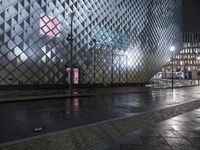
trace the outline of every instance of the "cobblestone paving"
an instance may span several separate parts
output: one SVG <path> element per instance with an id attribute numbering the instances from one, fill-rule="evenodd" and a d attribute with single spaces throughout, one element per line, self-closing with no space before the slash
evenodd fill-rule
<path id="1" fill-rule="evenodd" d="M 165 121 L 151 125 L 141 128 L 138 129 L 124 136 L 99 143 L 87 149 L 90 150 L 199 150 L 200 148 L 200 109 L 197 109 L 197 110 L 181 115 Z"/>

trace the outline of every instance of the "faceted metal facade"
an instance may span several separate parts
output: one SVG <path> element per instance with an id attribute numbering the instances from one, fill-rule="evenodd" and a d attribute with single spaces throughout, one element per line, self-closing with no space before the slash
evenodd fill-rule
<path id="1" fill-rule="evenodd" d="M 80 71 L 80 84 L 94 83 L 98 84 L 123 83 L 144 83 L 151 79 L 170 58 L 169 46 L 173 45 L 177 47 L 177 52 L 182 46 L 182 0 L 0 0 L 0 85 L 31 84 L 35 83 L 42 84 L 62 84 L 66 82 L 66 68 L 70 66 L 70 43 L 67 39 L 70 35 L 70 21 L 71 23 L 70 12 L 75 12 L 73 24 L 73 62 L 74 67 L 78 67 Z"/>

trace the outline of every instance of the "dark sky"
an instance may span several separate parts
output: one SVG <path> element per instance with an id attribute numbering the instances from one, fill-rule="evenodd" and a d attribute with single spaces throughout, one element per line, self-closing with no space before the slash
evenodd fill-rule
<path id="1" fill-rule="evenodd" d="M 183 0 L 184 2 L 183 6 L 184 8 L 184 32 L 200 32 L 200 0 Z"/>

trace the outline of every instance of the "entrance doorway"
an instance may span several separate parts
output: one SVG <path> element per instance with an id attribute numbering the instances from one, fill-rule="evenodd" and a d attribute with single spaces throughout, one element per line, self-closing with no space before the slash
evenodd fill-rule
<path id="1" fill-rule="evenodd" d="M 188 79 L 191 80 L 192 78 L 192 72 L 188 72 Z"/>

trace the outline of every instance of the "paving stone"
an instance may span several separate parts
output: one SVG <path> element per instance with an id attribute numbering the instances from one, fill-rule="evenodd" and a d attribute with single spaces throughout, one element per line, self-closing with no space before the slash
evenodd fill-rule
<path id="1" fill-rule="evenodd" d="M 127 144 L 125 145 L 121 145 L 121 150 L 146 150 L 148 149 L 144 146 L 140 146 L 131 144 Z"/>
<path id="2" fill-rule="evenodd" d="M 189 131 L 192 131 L 193 129 L 187 125 L 171 125 L 172 128 L 177 131 L 187 131 L 185 130 Z"/>
<path id="3" fill-rule="evenodd" d="M 191 145 L 173 145 L 172 148 L 174 150 L 198 150 L 196 148 Z"/>
<path id="4" fill-rule="evenodd" d="M 162 137 L 182 137 L 181 134 L 178 133 L 178 132 L 171 130 L 162 130 L 164 131 L 159 131 Z"/>
<path id="5" fill-rule="evenodd" d="M 182 126 L 186 123 L 187 117 L 190 118 L 190 115 L 186 115 L 189 114 L 193 115 L 193 111 L 185 115 L 181 115 L 185 117 L 184 118 L 181 122 L 182 122 L 181 128 L 177 124 L 176 127 L 177 128 L 179 127 L 179 130 L 160 130 L 162 123 L 160 123 L 142 128 L 138 129 L 126 136 L 123 136 L 119 138 L 121 139 L 116 139 L 114 143 L 121 143 L 121 144 L 125 146 L 123 147 L 132 150 L 136 149 L 155 150 L 196 150 L 200 148 L 200 138 L 194 136 L 198 136 L 198 132 L 196 132 L 193 130 L 184 126 Z M 130 135 L 133 135 L 133 137 L 137 137 L 141 136 L 143 143 L 138 144 L 135 142 L 130 140 Z M 156 133 L 158 130 L 160 132 L 162 136 L 168 136 L 163 138 Z M 114 150 L 114 145 L 113 147 L 111 146 L 110 148 Z M 192 136 L 190 137 L 186 137 L 183 135 Z M 126 141 L 124 145 L 122 141 Z M 180 121 L 181 120 L 181 116 L 179 116 Z M 174 120 L 174 118 L 169 120 Z"/>
<path id="6" fill-rule="evenodd" d="M 200 134 L 199 133 L 194 131 L 183 130 L 181 131 L 176 131 L 178 132 L 184 137 L 189 137 L 187 138 L 192 137 L 200 137 Z"/>
<path id="7" fill-rule="evenodd" d="M 168 144 L 165 140 L 164 138 L 160 137 L 141 137 L 144 144 L 145 145 L 158 145 L 156 146 L 164 145 L 168 145 Z"/>
<path id="8" fill-rule="evenodd" d="M 169 138 L 164 138 L 167 142 L 169 145 L 174 145 L 178 144 L 185 145 L 190 145 L 190 144 L 186 139 L 182 138 L 176 138 L 173 137 Z"/>
<path id="9" fill-rule="evenodd" d="M 147 150 L 171 150 L 173 149 L 169 146 L 147 146 Z"/>
<path id="10" fill-rule="evenodd" d="M 191 143 L 191 144 L 199 149 L 200 149 L 200 137 L 196 137 L 192 138 L 194 137 L 190 137 L 186 139 Z"/>
<path id="11" fill-rule="evenodd" d="M 141 128 L 143 129 L 139 129 L 133 132 L 132 133 L 136 135 L 144 136 L 148 136 L 152 137 L 153 136 L 157 136 L 157 137 L 161 136 L 159 132 L 157 132 L 159 131 L 154 129 L 148 128 Z"/>

